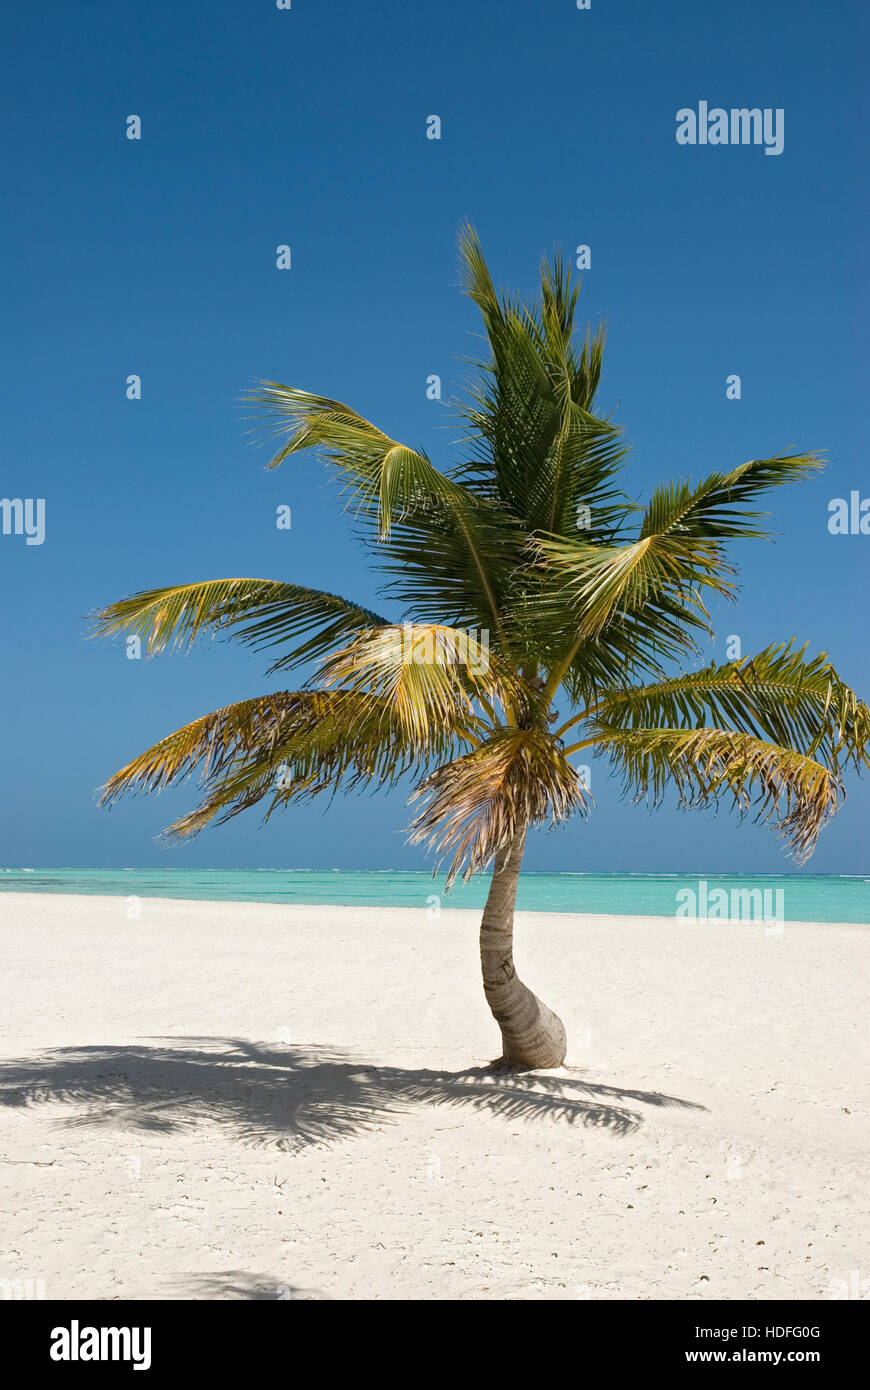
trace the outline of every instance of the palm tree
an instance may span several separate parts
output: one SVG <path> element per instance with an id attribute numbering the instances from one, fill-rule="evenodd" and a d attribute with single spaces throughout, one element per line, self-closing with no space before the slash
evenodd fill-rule
<path id="1" fill-rule="evenodd" d="M 514 904 L 527 831 L 589 809 L 589 796 L 571 756 L 600 754 L 622 775 L 627 791 L 656 805 L 671 785 L 683 806 L 729 805 L 775 824 L 797 857 L 805 858 L 843 797 L 842 772 L 868 764 L 868 711 L 822 655 L 810 660 L 792 641 L 725 665 L 697 667 L 699 636 L 712 633 L 705 598 L 735 596 L 735 570 L 725 554 L 728 541 L 767 536 L 751 503 L 757 495 L 818 469 L 816 454 L 779 454 L 703 478 L 666 483 L 641 508 L 616 487 L 626 446 L 618 426 L 595 409 L 604 345 L 604 330 L 575 339 L 576 284 L 560 255 L 542 266 L 539 298 L 532 304 L 495 290 L 475 232 L 468 226 L 459 239 L 465 290 L 482 314 L 487 351 L 467 398 L 456 407 L 463 426 L 461 463 L 439 472 L 425 453 L 395 441 L 345 404 L 266 381 L 251 396 L 280 445 L 270 467 L 307 448 L 319 449 L 341 481 L 357 527 L 387 573 L 384 593 L 405 610 L 399 622 L 334 594 L 278 580 L 233 577 L 146 591 L 108 606 L 97 615 L 102 634 L 138 634 L 151 654 L 216 633 L 280 651 L 270 672 L 316 661 L 316 676 L 304 689 L 259 695 L 203 716 L 163 739 L 113 776 L 104 787 L 104 801 L 134 789 L 156 791 L 202 768 L 203 803 L 169 827 L 169 837 L 185 837 L 263 801 L 267 811 L 328 792 L 414 780 L 411 840 L 428 843 L 453 879 L 494 868 L 479 935 L 484 992 L 500 1028 L 504 1061 L 531 1067 L 558 1067 L 567 1051 L 563 1023 L 520 981 L 513 963 Z"/>

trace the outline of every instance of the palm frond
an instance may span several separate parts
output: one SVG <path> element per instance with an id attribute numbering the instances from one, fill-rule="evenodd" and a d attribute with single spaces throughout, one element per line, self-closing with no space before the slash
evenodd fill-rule
<path id="1" fill-rule="evenodd" d="M 736 572 L 724 559 L 718 543 L 689 537 L 653 534 L 622 545 L 595 545 L 557 540 L 543 540 L 538 543 L 554 572 L 564 579 L 565 589 L 578 611 L 577 636 L 588 637 L 601 632 L 608 623 L 628 613 L 645 610 L 664 597 L 679 599 L 682 611 L 708 617 L 700 595 L 705 587 L 724 597 L 733 597 L 735 587 L 730 577 Z"/>
<path id="2" fill-rule="evenodd" d="M 822 466 L 817 454 L 785 455 L 748 462 L 727 474 L 713 474 L 695 489 L 685 482 L 670 484 L 654 493 L 644 514 L 637 540 L 611 545 L 543 537 L 537 543 L 541 553 L 563 579 L 581 615 L 572 643 L 557 664 L 550 685 L 551 693 L 567 675 L 586 639 L 600 635 L 609 623 L 624 623 L 627 614 L 653 614 L 663 605 L 685 630 L 706 626 L 707 613 L 700 594 L 706 588 L 725 598 L 735 597 L 734 566 L 725 559 L 723 541 L 768 535 L 754 525 L 762 514 L 735 508 L 734 504 L 818 470 Z"/>
<path id="3" fill-rule="evenodd" d="M 497 730 L 486 742 L 452 762 L 435 769 L 410 798 L 423 802 L 411 825 L 410 843 L 427 843 L 439 861 L 449 854 L 448 888 L 461 872 L 466 879 L 487 868 L 498 851 L 510 845 L 521 828 L 548 823 L 555 825 L 577 811 L 585 813 L 588 804 L 576 769 L 569 763 L 555 739 L 539 730 L 514 728 Z"/>
<path id="4" fill-rule="evenodd" d="M 429 765 L 469 746 L 468 726 L 475 722 L 471 717 L 453 720 L 448 716 L 414 735 L 403 726 L 390 702 L 354 691 L 311 691 L 281 692 L 240 702 L 207 714 L 165 737 L 114 775 L 103 788 L 102 805 L 130 792 L 157 792 L 187 778 L 198 768 L 208 792 L 201 806 L 169 827 L 168 837 L 180 839 L 195 833 L 222 811 L 224 820 L 271 795 L 268 813 L 292 800 L 309 799 L 324 791 L 353 790 L 363 786 L 393 785 L 410 772 L 419 776 Z"/>
<path id="5" fill-rule="evenodd" d="M 97 636 L 133 634 L 143 639 L 148 657 L 170 649 L 187 649 L 203 635 L 232 637 L 257 650 L 296 640 L 313 631 L 311 638 L 282 655 L 270 669 L 275 670 L 322 656 L 360 630 L 385 624 L 388 620 L 370 610 L 334 594 L 299 585 L 257 578 L 229 578 L 176 585 L 137 593 L 101 609 L 95 618 Z"/>
<path id="6" fill-rule="evenodd" d="M 533 694 L 513 668 L 474 635 L 442 625 L 406 623 L 400 626 L 385 627 L 364 633 L 324 663 L 320 678 L 325 688 L 338 687 L 387 703 L 404 731 L 417 738 L 433 727 L 475 719 L 475 702 L 482 703 L 492 718 L 498 706 L 514 718 L 528 710 Z"/>
<path id="7" fill-rule="evenodd" d="M 499 582 L 511 554 L 518 555 L 516 528 L 502 510 L 485 504 L 456 478 L 438 471 L 424 453 L 401 445 L 341 403 L 266 381 L 251 397 L 274 432 L 289 437 L 268 466 L 276 466 L 292 452 L 317 447 L 339 474 L 366 541 L 377 541 L 379 549 L 392 542 L 391 557 L 383 568 L 402 577 L 394 586 L 399 599 L 409 605 L 430 602 L 433 590 L 447 601 L 438 614 L 456 623 L 491 627 L 494 641 L 504 643 L 499 604 Z"/>
<path id="8" fill-rule="evenodd" d="M 823 468 L 823 458 L 817 453 L 783 454 L 765 459 L 749 461 L 727 473 L 713 473 L 695 487 L 686 479 L 665 484 L 654 492 L 647 507 L 641 529 L 641 536 L 677 534 L 707 539 L 769 538 L 770 532 L 755 524 L 767 514 L 753 510 L 745 510 L 739 505 L 776 487 L 804 479 Z"/>
<path id="9" fill-rule="evenodd" d="M 821 761 L 837 775 L 843 765 L 869 765 L 870 710 L 841 679 L 824 654 L 807 661 L 804 648 L 798 649 L 790 643 L 773 645 L 754 656 L 720 666 L 713 665 L 649 685 L 616 690 L 603 695 L 590 712 L 589 728 L 593 736 L 597 727 L 628 729 L 656 728 L 697 729 L 713 724 L 762 739 Z"/>
<path id="10" fill-rule="evenodd" d="M 813 852 L 819 833 L 840 806 L 845 791 L 837 774 L 812 756 L 745 733 L 715 728 L 674 729 L 668 728 L 617 728 L 598 721 L 594 737 L 598 747 L 623 774 L 625 790 L 634 793 L 636 800 L 646 799 L 654 806 L 660 804 L 669 788 L 676 790 L 681 806 L 694 809 L 718 805 L 723 795 L 730 798 L 732 807 L 742 815 L 755 808 L 755 821 L 771 821 L 801 862 Z"/>
<path id="11" fill-rule="evenodd" d="M 158 792 L 188 777 L 201 765 L 204 780 L 221 775 L 241 753 L 274 747 L 282 730 L 293 717 L 301 697 L 299 692 L 277 692 L 228 705 L 198 718 L 163 738 L 113 775 L 102 788 L 101 804 L 107 804 L 130 792 Z"/>
<path id="12" fill-rule="evenodd" d="M 309 448 L 317 448 L 338 473 L 357 515 L 372 522 L 381 541 L 388 539 L 395 520 L 435 501 L 463 495 L 461 487 L 436 469 L 423 451 L 413 449 L 390 437 L 343 403 L 265 380 L 246 398 L 258 408 L 264 430 L 285 439 L 266 467 L 277 468 L 288 456 Z"/>
<path id="13" fill-rule="evenodd" d="M 482 312 L 491 357 L 474 363 L 480 374 L 480 383 L 468 389 L 468 402 L 457 411 L 471 431 L 463 442 L 472 446 L 472 457 L 456 476 L 520 521 L 526 530 L 574 534 L 580 524 L 609 539 L 621 522 L 621 495 L 610 485 L 627 450 L 619 431 L 607 420 L 593 416 L 593 403 L 600 376 L 605 334 L 602 328 L 592 337 L 589 328 L 579 353 L 573 339 L 577 292 L 568 263 L 558 254 L 551 265 L 542 264 L 540 309 L 495 292 L 476 233 L 467 226 L 460 237 L 460 259 L 466 291 Z"/>
<path id="14" fill-rule="evenodd" d="M 393 602 L 403 605 L 405 616 L 421 621 L 445 622 L 460 629 L 476 629 L 488 632 L 492 648 L 510 657 L 510 638 L 503 615 L 512 580 L 521 563 L 525 536 L 516 522 L 493 505 L 474 497 L 453 497 L 449 502 L 435 503 L 396 525 L 380 567 L 389 578 L 384 591 Z"/>

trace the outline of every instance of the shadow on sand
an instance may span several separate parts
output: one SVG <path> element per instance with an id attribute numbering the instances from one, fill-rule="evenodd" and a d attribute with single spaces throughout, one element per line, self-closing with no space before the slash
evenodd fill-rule
<path id="1" fill-rule="evenodd" d="M 314 1143 L 331 1144 L 392 1123 L 400 1114 L 420 1105 L 465 1108 L 518 1120 L 555 1121 L 605 1129 L 624 1136 L 639 1128 L 644 1115 L 632 1106 L 706 1108 L 668 1095 L 592 1083 L 578 1071 L 565 1067 L 559 1074 L 516 1071 L 489 1065 L 458 1071 L 414 1070 L 369 1065 L 346 1054 L 319 1047 L 268 1047 L 235 1038 L 157 1038 L 150 1046 L 62 1048 L 0 1065 L 0 1104 L 14 1107 L 62 1101 L 85 1109 L 65 1121 L 65 1125 L 161 1132 L 189 1130 L 209 1123 L 227 1127 L 241 1143 L 293 1151 Z"/>
<path id="2" fill-rule="evenodd" d="M 328 1301 L 327 1296 L 319 1291 L 288 1284 L 276 1278 L 237 1270 L 226 1270 L 208 1274 L 183 1276 L 177 1279 L 173 1288 L 172 1296 L 179 1299 L 214 1300 L 278 1301 Z"/>

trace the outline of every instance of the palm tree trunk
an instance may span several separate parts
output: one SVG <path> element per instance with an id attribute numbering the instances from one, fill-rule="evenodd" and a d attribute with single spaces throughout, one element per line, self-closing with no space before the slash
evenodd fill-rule
<path id="1" fill-rule="evenodd" d="M 513 928 L 515 901 L 526 836 L 524 828 L 508 848 L 497 856 L 481 924 L 480 949 L 485 997 L 501 1030 L 504 1061 L 534 1067 L 556 1067 L 563 1063 L 567 1046 L 564 1026 L 559 1018 L 532 993 L 517 976 L 513 960 Z"/>

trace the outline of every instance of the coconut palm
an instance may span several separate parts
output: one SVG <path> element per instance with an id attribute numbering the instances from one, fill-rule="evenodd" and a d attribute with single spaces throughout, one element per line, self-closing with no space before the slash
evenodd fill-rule
<path id="1" fill-rule="evenodd" d="M 542 266 L 539 296 L 533 304 L 495 290 L 475 232 L 466 227 L 459 240 L 465 290 L 481 312 L 487 347 L 467 397 L 456 406 L 462 425 L 458 463 L 440 472 L 425 453 L 396 441 L 343 403 L 267 381 L 251 394 L 278 446 L 270 468 L 305 449 L 318 449 L 340 480 L 357 529 L 387 574 L 383 593 L 400 611 L 386 617 L 344 597 L 276 579 L 228 578 L 150 590 L 110 605 L 97 616 L 102 634 L 139 634 L 150 655 L 215 632 L 276 653 L 271 673 L 314 662 L 315 674 L 303 689 L 259 695 L 200 717 L 142 753 L 106 783 L 104 801 L 131 790 L 157 791 L 201 769 L 205 799 L 166 832 L 184 838 L 262 802 L 266 812 L 328 792 L 413 782 L 411 841 L 428 843 L 451 881 L 493 868 L 479 939 L 485 996 L 501 1030 L 503 1059 L 530 1067 L 559 1066 L 566 1052 L 564 1025 L 519 979 L 513 963 L 513 910 L 527 832 L 589 811 L 590 796 L 571 756 L 602 756 L 623 779 L 627 792 L 656 805 L 671 787 L 684 807 L 727 804 L 778 826 L 792 852 L 804 859 L 843 797 L 843 771 L 868 764 L 868 711 L 822 655 L 811 659 L 792 642 L 771 645 L 752 657 L 698 669 L 699 639 L 712 635 L 706 600 L 735 597 L 735 569 L 725 555 L 729 541 L 767 536 L 753 503 L 761 493 L 810 474 L 821 465 L 815 454 L 779 454 L 702 478 L 665 483 L 640 507 L 617 486 L 626 444 L 618 426 L 596 408 L 605 332 L 575 336 L 576 283 L 560 255 Z"/>

